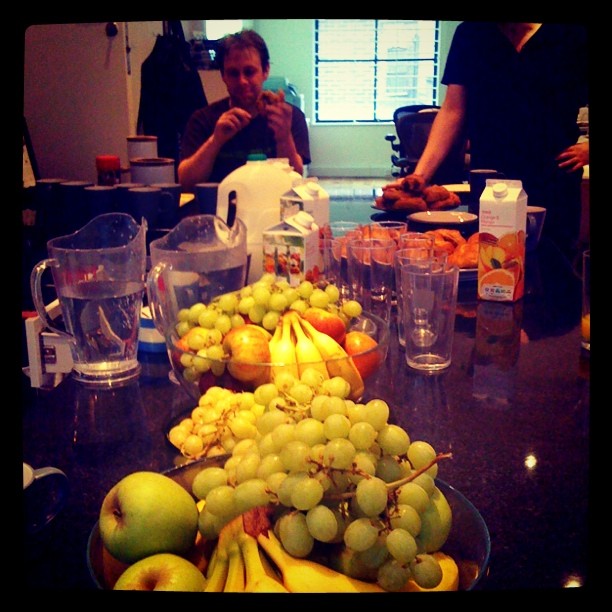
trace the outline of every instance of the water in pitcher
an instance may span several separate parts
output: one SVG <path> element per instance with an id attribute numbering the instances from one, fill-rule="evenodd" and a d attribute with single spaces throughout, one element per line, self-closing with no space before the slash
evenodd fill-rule
<path id="1" fill-rule="evenodd" d="M 65 287 L 60 299 L 66 328 L 75 337 L 74 352 L 74 368 L 77 374 L 85 378 L 98 378 L 138 368 L 137 356 L 139 323 L 144 291 L 143 285 L 135 282 L 118 283 L 117 281 L 88 281 Z"/>

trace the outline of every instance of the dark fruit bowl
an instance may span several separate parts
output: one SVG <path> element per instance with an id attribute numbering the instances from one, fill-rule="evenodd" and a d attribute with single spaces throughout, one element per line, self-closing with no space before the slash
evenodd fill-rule
<path id="1" fill-rule="evenodd" d="M 454 559 L 459 569 L 459 591 L 469 591 L 478 588 L 488 572 L 491 545 L 488 529 L 481 515 L 468 499 L 454 488 L 443 481 L 437 480 L 436 485 L 447 499 L 453 514 L 451 531 L 442 551 Z M 96 587 L 100 589 L 111 589 L 118 576 L 127 566 L 113 558 L 103 547 L 97 522 L 90 533 L 87 548 L 87 559 L 90 575 Z M 195 475 L 205 467 L 212 465 L 220 465 L 220 459 L 209 458 L 178 469 L 176 468 L 165 472 L 189 491 Z M 201 542 L 194 545 L 193 556 L 206 554 L 206 542 Z"/>

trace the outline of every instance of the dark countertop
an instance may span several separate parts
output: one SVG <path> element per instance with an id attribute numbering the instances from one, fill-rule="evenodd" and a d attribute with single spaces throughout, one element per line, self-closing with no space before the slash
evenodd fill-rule
<path id="1" fill-rule="evenodd" d="M 393 343 L 383 368 L 366 386 L 366 396 L 386 398 L 392 408 L 392 419 L 407 430 L 411 438 L 429 441 L 439 452 L 452 452 L 453 458 L 441 463 L 439 477 L 465 495 L 481 513 L 492 537 L 489 573 L 479 584 L 478 591 L 522 592 L 534 589 L 560 590 L 572 577 L 590 586 L 588 548 L 590 415 L 590 365 L 580 349 L 580 280 L 562 257 L 544 241 L 536 252 L 528 255 L 525 297 L 514 305 L 477 303 L 475 282 L 461 282 L 452 367 L 437 375 L 424 375 L 409 369 L 392 333 Z M 90 391 L 68 377 L 52 391 L 32 389 L 26 376 L 22 376 L 22 429 L 23 459 L 37 468 L 52 464 L 67 472 L 71 486 L 69 501 L 62 513 L 41 533 L 24 539 L 21 577 L 27 589 L 94 590 L 86 559 L 87 539 L 96 521 L 102 499 L 111 486 L 128 473 L 141 469 L 162 470 L 172 466 L 177 453 L 164 438 L 169 422 L 195 405 L 181 388 L 169 381 L 167 360 L 164 354 L 143 361 L 143 373 L 134 384 L 113 390 Z M 481 336 L 484 324 L 494 335 Z"/>

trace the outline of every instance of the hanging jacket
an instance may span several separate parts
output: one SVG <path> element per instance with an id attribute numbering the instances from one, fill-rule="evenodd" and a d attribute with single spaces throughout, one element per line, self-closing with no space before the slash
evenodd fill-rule
<path id="1" fill-rule="evenodd" d="M 174 159 L 176 167 L 180 158 L 180 141 L 188 119 L 196 109 L 207 106 L 207 101 L 199 74 L 191 58 L 190 46 L 185 39 L 180 21 L 169 21 L 168 33 L 158 35 L 152 53 L 143 61 L 141 72 L 141 89 L 137 128 L 137 134 L 154 135 L 158 137 L 158 156 Z"/>

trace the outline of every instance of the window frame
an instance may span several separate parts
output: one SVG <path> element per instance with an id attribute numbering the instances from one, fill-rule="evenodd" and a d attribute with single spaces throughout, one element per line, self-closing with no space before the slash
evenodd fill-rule
<path id="1" fill-rule="evenodd" d="M 416 62 L 431 62 L 431 77 L 431 97 L 421 97 L 417 99 L 405 98 L 404 102 L 398 102 L 395 108 L 405 105 L 414 104 L 436 104 L 440 91 L 441 84 L 440 49 L 440 40 L 441 22 L 437 20 L 390 20 L 376 19 L 358 20 L 365 22 L 371 22 L 374 30 L 374 40 L 378 36 L 382 23 L 391 21 L 426 22 L 433 25 L 433 56 L 393 59 L 380 57 L 381 53 L 375 43 L 372 57 L 364 59 L 357 59 L 351 58 L 339 59 L 319 58 L 320 40 L 320 21 L 341 21 L 332 19 L 323 20 L 314 19 L 314 50 L 313 114 L 314 124 L 323 126 L 338 125 L 377 125 L 393 123 L 393 118 L 376 118 L 378 103 L 381 97 L 377 91 L 381 86 L 378 81 L 382 64 L 414 66 Z M 321 65 L 332 61 L 337 62 L 368 64 L 373 64 L 371 89 L 373 100 L 372 116 L 370 118 L 320 119 L 320 91 Z M 387 82 L 394 76 L 390 71 L 387 77 Z"/>

